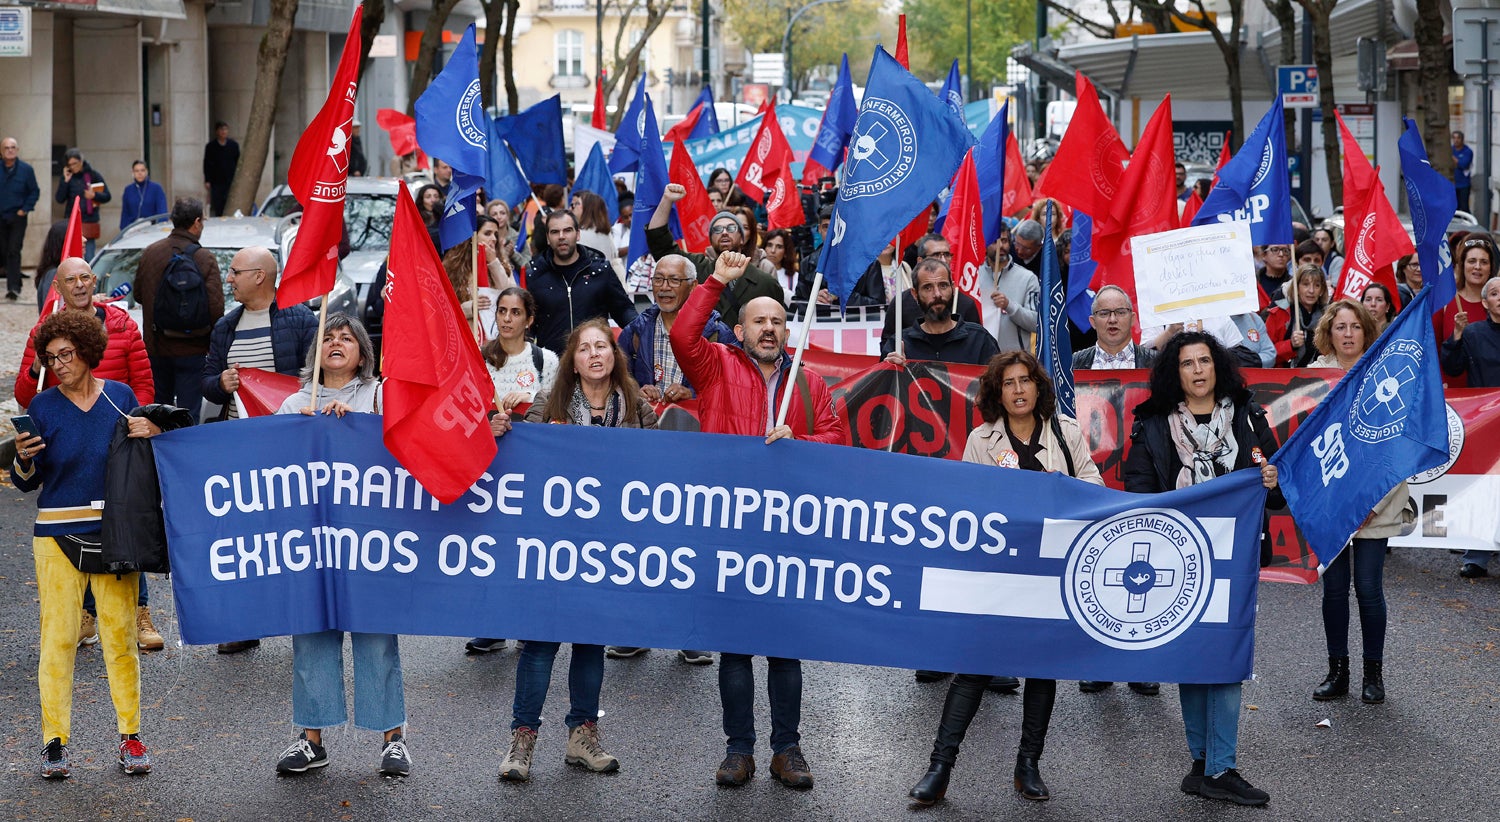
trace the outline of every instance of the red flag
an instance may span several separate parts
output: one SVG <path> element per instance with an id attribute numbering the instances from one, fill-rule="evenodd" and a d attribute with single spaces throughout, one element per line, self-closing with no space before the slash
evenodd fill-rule
<path id="1" fill-rule="evenodd" d="M 590 124 L 593 129 L 603 130 L 607 128 L 606 111 L 606 105 L 604 93 L 605 79 L 602 69 L 596 73 L 595 92 Z"/>
<path id="2" fill-rule="evenodd" d="M 1110 284 L 1120 286 L 1135 301 L 1134 276 L 1130 245 L 1130 237 L 1162 232 L 1178 228 L 1174 154 L 1170 95 L 1166 96 L 1148 123 L 1124 173 L 1108 214 L 1108 221 L 1100 220 L 1095 225 L 1093 254 L 1099 264 L 1093 282 L 1094 289 Z"/>
<path id="3" fill-rule="evenodd" d="M 709 246 L 710 239 L 709 230 L 715 212 L 697 169 L 682 141 L 677 139 L 674 143 L 669 168 L 669 181 L 684 186 L 687 193 L 675 206 L 683 232 L 682 245 L 683 249 L 690 252 L 703 253 Z"/>
<path id="4" fill-rule="evenodd" d="M 1185 201 L 1179 217 L 1179 225 L 1186 226 L 1190 225 L 1192 220 L 1203 204 L 1203 199 L 1199 196 L 1196 185 L 1190 191 L 1189 198 Z"/>
<path id="5" fill-rule="evenodd" d="M 910 69 L 908 51 L 906 16 L 905 14 L 900 14 L 898 20 L 898 30 L 896 47 L 894 57 L 901 66 L 909 71 Z"/>
<path id="6" fill-rule="evenodd" d="M 344 207 L 348 170 L 349 148 L 358 82 L 363 6 L 355 9 L 341 59 L 325 104 L 299 140 L 288 170 L 288 184 L 305 211 L 277 290 L 277 303 L 288 307 L 326 294 L 333 288 L 339 260 L 338 247 L 344 235 Z"/>
<path id="7" fill-rule="evenodd" d="M 478 242 L 475 275 L 476 273 L 476 286 L 479 288 L 491 288 L 491 283 L 489 277 L 487 263 L 487 246 L 482 242 Z"/>
<path id="8" fill-rule="evenodd" d="M 388 277 L 383 293 L 386 304 L 384 327 L 384 441 L 388 450 L 433 496 L 445 504 L 457 501 L 488 467 L 498 450 L 486 419 L 495 389 L 413 199 L 402 195 L 397 201 L 389 254 Z"/>
<path id="9" fill-rule="evenodd" d="M 288 396 L 297 393 L 301 386 L 299 378 L 293 375 L 286 375 L 257 368 L 240 368 L 238 372 L 240 384 L 236 395 L 243 406 L 246 417 L 274 415 Z"/>
<path id="10" fill-rule="evenodd" d="M 770 229 L 788 228 L 806 223 L 792 170 L 793 152 L 782 131 L 773 101 L 769 101 L 761 125 L 741 166 L 736 184 L 747 197 L 763 205 L 767 212 L 767 224 Z"/>
<path id="11" fill-rule="evenodd" d="M 1110 214 L 1123 173 L 1123 168 L 1130 155 L 1100 105 L 1095 89 L 1082 73 L 1077 73 L 1078 104 L 1053 161 L 1037 183 L 1036 196 L 1051 197 L 1088 215 L 1095 220 L 1097 228 Z"/>
<path id="12" fill-rule="evenodd" d="M 1371 167 L 1362 149 L 1336 112 L 1342 139 L 1344 181 L 1345 263 L 1333 297 L 1360 301 L 1365 288 L 1372 282 L 1384 284 L 1390 292 L 1394 308 L 1399 308 L 1396 285 L 1392 264 L 1403 256 L 1414 252 L 1414 246 L 1391 205 L 1376 170 Z"/>
<path id="13" fill-rule="evenodd" d="M 1022 209 L 1030 207 L 1037 199 L 1025 170 L 1025 166 L 1015 134 L 1010 132 L 1007 139 L 1002 198 L 1002 215 L 1014 215 Z"/>
<path id="14" fill-rule="evenodd" d="M 951 263 L 955 288 L 972 297 L 983 311 L 984 302 L 981 298 L 977 271 L 985 261 L 986 239 L 983 235 L 983 218 L 981 210 L 981 199 L 972 149 L 969 150 L 955 175 L 951 203 L 942 234 L 949 243 L 953 254 Z"/>
<path id="15" fill-rule="evenodd" d="M 688 140 L 702 115 L 703 104 L 701 103 L 694 107 L 684 119 L 667 130 L 662 136 L 662 142 L 675 142 Z"/>
<path id="16" fill-rule="evenodd" d="M 927 204 L 898 235 L 896 242 L 897 249 L 896 253 L 898 257 L 904 254 L 905 249 L 914 244 L 929 233 L 932 225 L 933 215 L 931 204 Z"/>
<path id="17" fill-rule="evenodd" d="M 394 109 L 378 109 L 376 119 L 378 125 L 388 133 L 393 152 L 400 158 L 415 152 L 418 169 L 426 169 L 429 164 L 427 157 L 418 144 L 416 139 L 414 118 Z"/>
<path id="18" fill-rule="evenodd" d="M 1215 170 L 1215 177 L 1217 177 L 1217 173 L 1228 163 L 1232 156 L 1230 148 L 1230 139 L 1233 131 L 1226 131 L 1224 142 L 1222 143 L 1220 155 Z M 1183 220 L 1185 225 L 1187 220 Z"/>
<path id="19" fill-rule="evenodd" d="M 826 168 L 819 163 L 809 157 L 804 160 L 804 172 L 802 176 L 801 183 L 808 186 L 816 186 L 821 178 L 834 176 L 833 171 Z"/>
<path id="20" fill-rule="evenodd" d="M 80 197 L 75 197 L 73 206 L 70 212 L 64 238 L 62 259 L 67 259 L 73 257 L 83 258 L 85 253 L 85 246 L 81 226 L 81 216 L 82 210 Z"/>

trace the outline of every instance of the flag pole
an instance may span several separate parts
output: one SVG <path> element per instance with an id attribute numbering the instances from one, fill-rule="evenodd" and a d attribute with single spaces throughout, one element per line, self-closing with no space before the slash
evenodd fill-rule
<path id="1" fill-rule="evenodd" d="M 469 279 L 469 286 L 471 294 L 471 315 L 472 333 L 477 346 L 480 340 L 480 313 L 478 287 L 478 272 L 480 255 L 479 242 L 476 234 L 470 238 L 471 248 L 471 269 Z"/>
<path id="2" fill-rule="evenodd" d="M 795 380 L 810 338 L 810 331 L 816 316 L 816 295 L 820 292 L 823 280 L 822 271 L 818 270 L 815 275 L 804 319 L 804 324 L 790 370 L 785 379 L 785 387 L 776 422 L 777 427 L 784 425 L 789 411 L 791 398 L 795 387 Z M 812 402 L 809 397 L 803 401 Z"/>
<path id="3" fill-rule="evenodd" d="M 317 404 L 321 375 L 321 347 L 326 326 L 328 299 L 329 295 L 325 294 L 320 304 L 318 326 L 314 342 L 316 353 L 313 359 L 311 405 L 315 416 L 318 410 Z"/>
<path id="4" fill-rule="evenodd" d="M 901 287 L 900 252 L 898 241 L 896 255 L 893 260 L 896 267 L 894 280 L 896 288 L 895 311 L 895 344 L 894 351 L 899 357 L 904 357 L 904 342 L 903 307 L 906 290 Z"/>

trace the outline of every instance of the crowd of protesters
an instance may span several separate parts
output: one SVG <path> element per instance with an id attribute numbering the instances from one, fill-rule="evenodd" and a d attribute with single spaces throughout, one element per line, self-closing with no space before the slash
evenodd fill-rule
<path id="1" fill-rule="evenodd" d="M 632 210 L 627 198 L 612 225 L 598 193 L 541 186 L 534 215 L 489 202 L 472 238 L 447 250 L 442 261 L 466 318 L 493 319 L 495 332 L 481 350 L 497 390 L 490 431 L 499 439 L 517 423 L 656 428 L 660 408 L 694 398 L 703 432 L 849 445 L 850 435 L 824 380 L 804 367 L 792 374 L 787 306 L 837 301 L 811 285 L 830 210 L 815 194 L 805 198 L 808 226 L 767 231 L 758 212 L 721 168 L 708 178 L 716 209 L 704 252 L 684 251 L 667 228 L 670 212 L 687 191 L 672 183 L 648 219 L 643 284 L 635 288 L 624 265 Z M 15 388 L 37 427 L 18 434 L 12 479 L 21 490 L 40 490 L 34 540 L 41 613 L 42 776 L 67 777 L 74 646 L 98 641 L 104 650 L 121 740 L 118 762 L 128 774 L 149 772 L 152 757 L 140 738 L 139 651 L 163 647 L 148 614 L 144 574 L 107 574 L 81 560 L 98 528 L 97 491 L 112 434 L 149 439 L 162 429 L 131 409 L 153 402 L 197 406 L 199 396 L 221 407 L 214 419 L 234 418 L 242 367 L 299 375 L 304 388 L 281 404 L 280 414 L 382 413 L 377 350 L 359 319 L 331 315 L 319 340 L 311 310 L 275 304 L 278 259 L 265 248 L 237 252 L 225 276 L 238 307 L 215 305 L 212 326 L 176 339 L 152 339 L 117 308 L 93 302 L 94 274 L 80 259 L 53 261 L 63 305 L 37 322 Z M 1244 366 L 1350 369 L 1425 280 L 1416 256 L 1397 265 L 1398 291 L 1372 284 L 1359 301 L 1330 299 L 1341 261 L 1333 234 L 1298 227 L 1296 243 L 1256 248 L 1261 312 L 1142 330 L 1127 292 L 1108 286 L 1094 294 L 1088 328 L 1073 328 L 1075 369 L 1148 369 L 1150 394 L 1138 408 L 1125 474 L 1127 491 L 1164 493 L 1245 468 L 1259 471 L 1272 506 L 1281 504 L 1276 468 L 1265 461 L 1278 446 L 1240 371 Z M 969 433 L 963 460 L 1010 469 L 1061 472 L 1087 482 L 1102 482 L 1079 423 L 1059 412 L 1053 386 L 1034 356 L 1046 212 L 1007 223 L 980 267 L 976 297 L 955 289 L 949 242 L 931 231 L 905 250 L 891 244 L 856 283 L 852 303 L 886 307 L 881 353 L 889 364 L 928 360 L 982 365 L 977 405 L 984 423 Z M 1323 610 L 1330 669 L 1311 697 L 1336 700 L 1350 692 L 1349 586 L 1355 589 L 1362 637 L 1363 702 L 1384 702 L 1383 647 L 1387 618 L 1382 576 L 1387 541 L 1408 517 L 1405 484 L 1392 489 L 1324 575 Z M 1039 767 L 1058 683 L 958 673 L 948 687 L 927 772 L 909 794 L 921 804 L 944 798 L 963 738 L 987 690 L 1022 694 L 1022 724 L 1013 785 L 1028 800 L 1050 797 Z M 1454 239 L 1459 296 L 1434 319 L 1449 384 L 1500 387 L 1500 281 L 1494 240 L 1477 233 Z M 1236 754 L 1240 683 L 1178 686 L 1189 756 L 1182 791 L 1246 805 L 1265 805 L 1270 795 L 1240 776 Z M 348 722 L 340 631 L 294 636 L 293 722 L 302 730 L 275 763 L 278 773 L 300 773 L 329 764 L 322 730 Z M 411 773 L 398 637 L 353 634 L 354 725 L 382 735 L 378 770 L 393 777 Z M 646 649 L 573 644 L 570 660 L 565 761 L 591 772 L 612 772 L 622 764 L 605 750 L 598 721 L 607 657 L 628 658 Z M 717 671 L 727 749 L 714 778 L 721 786 L 743 786 L 756 772 L 755 688 L 750 656 L 721 652 Z M 541 713 L 560 643 L 523 641 L 517 663 L 511 738 L 498 775 L 526 782 L 543 725 Z M 797 790 L 815 784 L 799 734 L 803 669 L 796 659 L 770 658 L 767 665 L 772 778 Z M 184 197 L 171 210 L 174 230 L 154 255 L 181 253 L 201 234 L 203 203 Z M 437 173 L 413 194 L 436 245 L 446 179 Z M 476 244 L 497 298 L 473 292 Z M 1469 552 L 1461 575 L 1485 576 L 1490 552 Z M 479 637 L 464 646 L 474 655 L 501 650 L 507 639 Z M 1070 231 L 1052 223 L 1064 278 Z M 685 663 L 714 664 L 709 651 L 681 650 Z M 219 653 L 241 653 L 259 645 L 251 640 L 220 645 Z M 1147 696 L 1159 694 L 1159 682 L 1137 682 L 1130 689 Z M 947 672 L 918 671 L 918 682 L 941 682 Z M 1112 683 L 1080 682 L 1080 691 L 1094 694 Z M 790 413 L 778 420 L 777 409 L 789 393 Z"/>

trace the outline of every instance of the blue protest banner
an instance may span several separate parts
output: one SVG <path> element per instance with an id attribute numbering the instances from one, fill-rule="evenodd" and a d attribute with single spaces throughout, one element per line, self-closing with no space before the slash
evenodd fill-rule
<path id="1" fill-rule="evenodd" d="M 1434 290 L 1429 286 L 1421 291 L 1271 458 L 1280 470 L 1280 486 L 1299 527 L 1323 566 L 1333 561 L 1376 504 L 1402 480 L 1445 462 L 1448 456 L 1447 416 L 1431 319 Z"/>
<path id="2" fill-rule="evenodd" d="M 723 168 L 736 178 L 750 145 L 758 132 L 763 115 L 757 115 L 736 126 L 722 131 L 712 137 L 685 141 L 684 145 L 707 186 L 708 177 L 714 169 Z M 775 109 L 783 132 L 794 152 L 793 175 L 801 178 L 804 159 L 813 147 L 819 125 L 821 113 L 815 109 L 792 105 L 777 105 Z M 671 144 L 665 144 L 662 149 L 663 157 L 670 157 Z"/>
<path id="3" fill-rule="evenodd" d="M 959 67 L 959 60 L 955 58 L 938 96 L 960 120 L 966 120 L 966 115 L 961 74 Z"/>
<path id="4" fill-rule="evenodd" d="M 482 101 L 478 71 L 478 55 L 474 25 L 470 24 L 457 45 L 452 57 L 414 104 L 416 134 L 420 146 L 429 155 L 443 160 L 453 167 L 453 177 L 439 229 L 440 243 L 444 249 L 458 244 L 473 235 L 477 213 L 475 196 L 489 172 L 489 142 L 492 125 Z"/>
<path id="5" fill-rule="evenodd" d="M 595 142 L 592 147 L 589 154 L 582 167 L 576 174 L 573 188 L 574 192 L 588 191 L 600 196 L 604 201 L 609 218 L 612 225 L 619 217 L 618 194 L 608 169 L 601 144 Z"/>
<path id="6" fill-rule="evenodd" d="M 641 156 L 640 151 L 646 102 L 645 82 L 647 77 L 643 74 L 638 83 L 634 95 L 620 121 L 616 133 L 616 144 L 610 156 L 609 169 L 612 174 L 636 171 L 639 166 Z"/>
<path id="7" fill-rule="evenodd" d="M 807 157 L 827 169 L 835 171 L 842 162 L 858 112 L 853 93 L 853 85 L 848 62 L 848 57 L 845 53 L 842 58 L 838 76 L 819 124 L 817 135 Z"/>
<path id="8" fill-rule="evenodd" d="M 1218 173 L 1217 181 L 1192 221 L 1192 225 L 1202 225 L 1215 221 L 1250 220 L 1253 243 L 1258 245 L 1291 243 L 1293 238 L 1290 199 L 1290 173 L 1287 161 L 1282 101 L 1279 96 L 1240 149 Z"/>
<path id="9" fill-rule="evenodd" d="M 177 608 L 184 640 L 195 644 L 328 629 L 400 634 L 522 636 L 528 639 L 707 649 L 878 665 L 1055 678 L 1219 682 L 1244 680 L 1251 673 L 1263 489 L 1254 470 L 1151 498 L 1115 491 L 1062 476 L 805 442 L 657 431 L 520 424 L 502 439 L 490 471 L 453 505 L 437 505 L 384 449 L 377 415 L 276 416 L 235 422 L 238 437 L 257 447 L 227 450 L 214 427 L 182 429 L 153 439 L 162 486 Z"/>
<path id="10" fill-rule="evenodd" d="M 704 84 L 699 96 L 689 108 L 689 111 L 698 106 L 704 107 L 702 112 L 689 135 L 689 139 L 697 139 L 711 137 L 721 131 L 711 85 Z"/>
<path id="11" fill-rule="evenodd" d="M 851 139 L 849 154 L 830 223 L 830 240 L 824 244 L 818 268 L 826 280 L 828 289 L 844 304 L 867 267 L 898 232 L 946 187 L 974 141 L 965 123 L 878 45 L 869 72 L 868 84 Z"/>
<path id="12" fill-rule="evenodd" d="M 1008 99 L 987 125 L 980 138 L 974 154 L 975 165 L 983 208 L 984 238 L 999 238 L 1004 216 L 1003 207 L 1006 150 L 1009 131 L 1008 122 Z"/>
<path id="13" fill-rule="evenodd" d="M 1419 258 L 1425 282 L 1435 291 L 1430 304 L 1434 311 L 1441 311 L 1456 296 L 1457 284 L 1453 269 L 1452 252 L 1447 239 L 1447 229 L 1457 209 L 1456 191 L 1451 181 L 1432 168 L 1416 124 L 1410 118 L 1403 118 L 1405 129 L 1397 143 Z"/>
<path id="14" fill-rule="evenodd" d="M 492 132 L 488 165 L 488 172 L 485 184 L 486 197 L 493 199 L 499 199 L 513 206 L 529 198 L 532 192 L 529 184 L 506 143 Z"/>
<path id="15" fill-rule="evenodd" d="M 1053 382 L 1058 411 L 1068 417 L 1076 417 L 1074 380 L 1072 366 L 1071 336 L 1067 326 L 1066 292 L 1052 231 L 1055 216 L 1050 201 L 1047 207 L 1040 281 L 1041 299 L 1038 320 L 1037 357 Z"/>
<path id="16" fill-rule="evenodd" d="M 1066 297 L 1067 313 L 1072 322 L 1080 328 L 1090 328 L 1089 318 L 1092 310 L 1092 299 L 1089 290 L 1097 264 L 1092 258 L 1092 218 L 1084 212 L 1075 210 L 1073 216 L 1072 236 L 1069 251 L 1069 273 L 1066 285 Z"/>
<path id="17" fill-rule="evenodd" d="M 665 156 L 653 149 L 661 144 L 661 138 L 650 96 L 645 94 L 639 125 L 640 135 L 636 148 L 638 156 L 634 211 L 640 213 L 644 219 L 632 219 L 627 266 L 650 252 L 645 235 L 650 218 L 657 207 L 670 180 Z M 674 208 L 669 215 L 668 226 L 674 238 L 681 239 L 682 233 L 677 212 Z M 617 142 L 615 152 L 619 152 L 622 142 Z"/>

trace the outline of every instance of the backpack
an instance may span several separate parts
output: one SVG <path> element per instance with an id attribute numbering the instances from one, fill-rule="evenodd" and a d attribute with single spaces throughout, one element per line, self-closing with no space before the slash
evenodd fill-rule
<path id="1" fill-rule="evenodd" d="M 162 275 L 154 300 L 153 329 L 160 334 L 179 337 L 198 336 L 212 326 L 206 283 L 193 257 L 202 246 L 193 242 L 179 252 L 174 253 Z"/>

